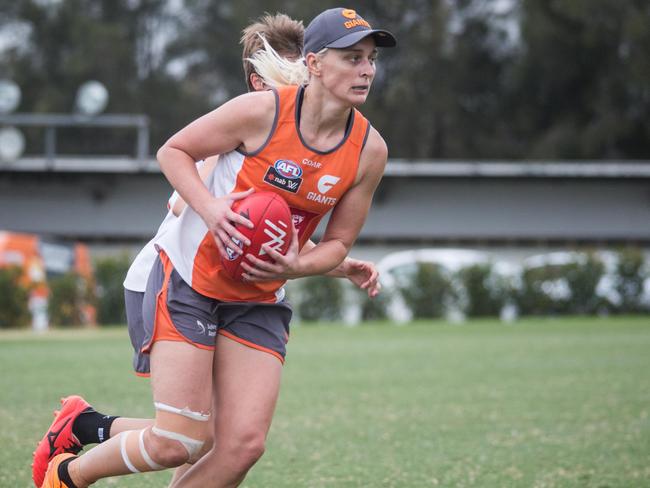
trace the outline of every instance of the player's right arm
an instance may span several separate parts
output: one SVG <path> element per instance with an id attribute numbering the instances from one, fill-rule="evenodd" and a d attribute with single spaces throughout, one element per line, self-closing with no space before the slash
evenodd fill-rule
<path id="1" fill-rule="evenodd" d="M 239 223 L 249 227 L 253 226 L 249 221 L 231 210 L 231 206 L 234 201 L 246 197 L 252 190 L 232 194 L 221 197 L 214 197 L 203 183 L 195 166 L 195 161 L 231 151 L 240 147 L 245 150 L 253 150 L 261 146 L 269 134 L 275 115 L 275 95 L 270 91 L 247 93 L 231 100 L 218 108 L 194 121 L 171 137 L 157 152 L 157 158 L 163 172 L 171 184 L 188 205 L 195 210 L 215 237 L 215 242 L 220 252 L 225 255 L 225 246 L 240 254 L 242 249 L 232 243 L 232 236 L 246 243 L 248 240 L 234 227 L 233 223 Z"/>

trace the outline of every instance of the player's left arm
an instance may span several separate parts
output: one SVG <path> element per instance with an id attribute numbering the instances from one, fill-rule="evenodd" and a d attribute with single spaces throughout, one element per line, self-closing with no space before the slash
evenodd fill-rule
<path id="1" fill-rule="evenodd" d="M 336 268 L 346 257 L 353 245 L 365 221 L 375 191 L 383 174 L 387 159 L 387 146 L 376 129 L 372 128 L 360 159 L 359 169 L 355 183 L 342 197 L 334 209 L 323 238 L 313 249 L 299 253 L 297 242 L 297 233 L 294 228 L 294 239 L 288 252 L 284 256 L 272 249 L 265 249 L 275 262 L 264 262 L 249 254 L 246 256 L 250 263 L 242 262 L 247 272 L 244 277 L 251 281 L 259 281 L 296 278 L 306 276 L 324 274 Z"/>

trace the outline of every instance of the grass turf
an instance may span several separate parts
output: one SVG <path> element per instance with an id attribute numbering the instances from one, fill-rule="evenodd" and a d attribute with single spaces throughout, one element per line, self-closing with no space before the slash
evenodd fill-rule
<path id="1" fill-rule="evenodd" d="M 650 317 L 617 317 L 605 319 L 567 318 L 552 320 L 525 320 L 511 326 L 484 320 L 460 325 L 424 322 L 406 326 L 370 325 L 353 328 L 329 326 L 297 326 L 292 333 L 280 400 L 265 454 L 243 483 L 247 487 L 595 487 L 650 487 Z M 31 451 L 47 426 L 62 394 L 81 393 L 103 413 L 149 416 L 153 413 L 148 381 L 130 374 L 130 348 L 124 328 L 98 331 L 60 331 L 36 338 L 25 332 L 0 333 L 0 444 L 0 487 L 31 487 L 30 473 Z M 96 486 L 142 487 L 167 485 L 168 472 L 102 480 Z"/>

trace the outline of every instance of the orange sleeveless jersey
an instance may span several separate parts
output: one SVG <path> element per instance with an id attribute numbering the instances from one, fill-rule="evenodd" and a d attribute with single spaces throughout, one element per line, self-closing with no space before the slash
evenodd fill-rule
<path id="1" fill-rule="evenodd" d="M 283 197 L 290 207 L 295 227 L 298 231 L 300 247 L 308 240 L 325 214 L 332 209 L 354 182 L 357 174 L 360 155 L 369 131 L 369 123 L 356 109 L 352 111 L 344 137 L 336 147 L 324 152 L 309 147 L 303 140 L 297 127 L 304 89 L 300 87 L 283 87 L 276 91 L 276 116 L 269 136 L 263 146 L 252 154 L 234 151 L 220 156 L 213 173 L 205 183 L 215 197 L 234 192 L 244 191 L 252 187 L 257 191 L 271 191 Z M 170 230 L 156 242 L 158 248 L 163 249 L 179 274 L 196 292 L 224 301 L 276 302 L 283 298 L 283 281 L 252 283 L 240 282 L 230 279 L 221 266 L 219 253 L 213 237 L 202 220 L 191 208 L 187 208 L 176 221 Z"/>

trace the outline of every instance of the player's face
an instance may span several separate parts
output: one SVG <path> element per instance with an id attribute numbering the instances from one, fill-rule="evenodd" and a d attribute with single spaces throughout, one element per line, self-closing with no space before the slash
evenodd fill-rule
<path id="1" fill-rule="evenodd" d="M 355 106 L 363 104 L 367 97 L 376 72 L 375 62 L 377 57 L 377 49 L 374 39 L 370 36 L 348 48 L 342 49 L 329 49 L 321 59 L 322 75 L 322 82 L 333 94 Z"/>

